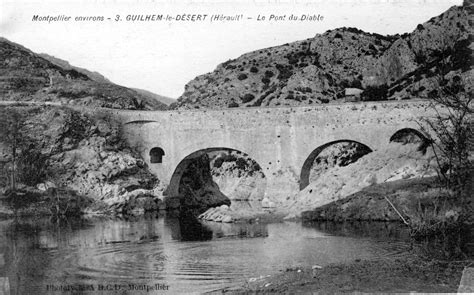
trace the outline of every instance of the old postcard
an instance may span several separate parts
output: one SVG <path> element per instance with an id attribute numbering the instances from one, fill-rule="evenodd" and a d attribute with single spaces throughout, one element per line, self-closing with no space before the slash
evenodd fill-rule
<path id="1" fill-rule="evenodd" d="M 103 0 L 0 0 L 0 294 L 146 294 L 261 293 L 348 293 L 474 292 L 473 211 L 472 191 L 474 143 L 472 135 L 473 93 L 472 28 L 474 5 L 471 0 L 256 0 L 225 1 Z"/>

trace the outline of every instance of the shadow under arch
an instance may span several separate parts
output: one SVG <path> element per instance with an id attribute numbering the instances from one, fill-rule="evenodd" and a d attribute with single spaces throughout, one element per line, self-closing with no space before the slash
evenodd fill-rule
<path id="1" fill-rule="evenodd" d="M 246 153 L 234 148 L 220 147 L 211 147 L 195 151 L 182 159 L 177 166 L 174 171 L 171 178 L 168 186 L 163 193 L 164 196 L 169 197 L 174 197 L 179 195 L 179 189 L 181 178 L 191 162 L 195 159 L 207 154 L 214 152 L 235 152 L 245 158 L 252 159 L 256 164 L 258 168 L 266 178 L 263 170 L 260 165 L 251 156 Z"/>
<path id="2" fill-rule="evenodd" d="M 371 148 L 364 144 L 357 141 L 344 139 L 342 140 L 338 140 L 326 143 L 314 149 L 306 159 L 303 165 L 300 175 L 300 190 L 302 190 L 308 186 L 310 182 L 310 175 L 311 169 L 315 160 L 322 151 L 331 146 L 340 143 L 355 143 L 362 146 L 367 152 L 364 155 L 373 151 Z"/>
<path id="3" fill-rule="evenodd" d="M 389 142 L 399 142 L 404 144 L 411 143 L 429 143 L 430 141 L 430 136 L 418 130 L 411 128 L 403 128 L 397 131 L 390 137 Z"/>

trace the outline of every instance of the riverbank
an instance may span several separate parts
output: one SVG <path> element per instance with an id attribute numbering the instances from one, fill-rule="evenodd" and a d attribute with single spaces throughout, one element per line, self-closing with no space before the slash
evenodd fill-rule
<path id="1" fill-rule="evenodd" d="M 420 207 L 427 209 L 432 207 L 437 198 L 446 195 L 446 191 L 435 177 L 421 178 L 400 180 L 369 186 L 364 188 L 359 191 L 344 198 L 302 213 L 302 219 L 306 221 L 338 221 L 338 222 L 359 220 L 360 221 L 395 221 L 402 222 L 409 219 L 409 216 L 413 216 L 421 214 Z"/>
<path id="2" fill-rule="evenodd" d="M 249 279 L 245 285 L 234 289 L 225 289 L 213 293 L 228 293 L 237 294 L 260 293 L 300 293 L 321 292 L 325 293 L 354 292 L 379 293 L 379 292 L 396 293 L 422 292 L 453 293 L 457 291 L 464 267 L 474 266 L 474 260 L 451 261 L 431 260 L 424 260 L 415 256 L 401 259 L 365 260 L 357 259 L 351 262 L 332 264 L 322 267 L 316 265 L 312 267 L 293 267 L 282 270 L 277 275 L 254 278 Z"/>

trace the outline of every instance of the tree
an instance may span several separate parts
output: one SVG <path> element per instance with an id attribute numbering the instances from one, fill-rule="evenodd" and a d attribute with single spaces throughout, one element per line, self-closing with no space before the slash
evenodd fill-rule
<path id="1" fill-rule="evenodd" d="M 23 133 L 22 130 L 24 126 L 24 121 L 20 113 L 15 109 L 15 108 L 3 107 L 0 110 L 0 141 L 6 150 L 9 159 L 8 159 L 11 164 L 9 173 L 9 179 L 11 188 L 14 193 L 16 189 L 16 182 L 17 165 L 19 158 L 20 151 L 21 147 L 25 146 L 26 142 L 26 138 Z"/>
<path id="2" fill-rule="evenodd" d="M 435 110 L 435 118 L 424 120 L 430 131 L 437 136 L 432 142 L 438 164 L 438 172 L 444 183 L 446 188 L 452 191 L 459 197 L 463 197 L 466 189 L 471 171 L 470 153 L 472 148 L 473 132 L 472 128 L 473 124 L 473 105 L 474 93 L 466 89 L 464 83 L 458 75 L 451 80 L 442 79 L 440 82 L 441 86 L 436 94 L 432 96 L 432 101 L 430 107 Z"/>
<path id="3" fill-rule="evenodd" d="M 420 217 L 420 222 L 413 227 L 415 231 L 424 234 L 441 230 L 445 236 L 447 232 L 452 234 L 457 233 L 459 238 L 461 228 L 472 221 L 472 203 L 470 205 L 473 169 L 470 155 L 473 151 L 473 118 L 474 96 L 471 78 L 467 75 L 463 77 L 462 72 L 451 67 L 450 57 L 441 59 L 439 73 L 433 78 L 438 87 L 430 93 L 431 105 L 435 115 L 420 122 L 427 132 L 434 135 L 431 142 L 437 163 L 439 177 L 444 189 L 439 195 L 434 204 L 433 212 L 424 217 Z"/>
<path id="4" fill-rule="evenodd" d="M 462 40 L 454 42 L 441 42 L 441 50 L 437 50 L 425 61 L 424 68 L 432 74 L 428 81 L 434 88 L 427 94 L 430 101 L 429 107 L 434 111 L 434 115 L 419 122 L 419 124 L 426 133 L 433 135 L 430 141 L 437 163 L 438 176 L 442 185 L 436 197 L 432 199 L 431 204 L 423 206 L 419 203 L 419 212 L 409 217 L 413 235 L 420 237 L 432 235 L 444 240 L 443 245 L 451 245 L 451 241 L 456 241 L 457 245 L 447 252 L 451 255 L 463 255 L 460 245 L 462 229 L 472 222 L 472 182 L 473 169 L 471 155 L 474 150 L 473 131 L 473 101 L 474 97 L 473 88 L 473 77 L 468 73 L 473 64 L 468 63 L 467 69 L 460 60 L 469 59 L 470 55 L 464 49 L 467 43 Z"/>
<path id="5" fill-rule="evenodd" d="M 450 39 L 442 39 L 439 43 L 439 49 L 433 50 L 429 59 L 423 67 L 434 75 L 430 82 L 436 87 L 428 95 L 431 100 L 430 106 L 435 112 L 435 117 L 424 121 L 430 132 L 436 136 L 432 142 L 438 163 L 439 173 L 445 184 L 447 189 L 460 193 L 465 189 L 471 168 L 469 155 L 473 147 L 472 129 L 473 125 L 472 119 L 474 94 L 473 89 L 473 78 L 469 75 L 469 71 L 472 66 L 471 59 L 471 51 L 468 47 L 471 43 L 468 38 L 454 41 Z M 426 47 L 420 52 L 430 52 Z"/>

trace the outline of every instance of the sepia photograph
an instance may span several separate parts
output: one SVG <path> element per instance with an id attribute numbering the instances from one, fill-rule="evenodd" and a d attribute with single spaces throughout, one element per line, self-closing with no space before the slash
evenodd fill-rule
<path id="1" fill-rule="evenodd" d="M 474 0 L 66 0 L 0 0 L 0 295 L 85 294 L 197 294 L 474 293 L 474 69 L 473 64 Z"/>

